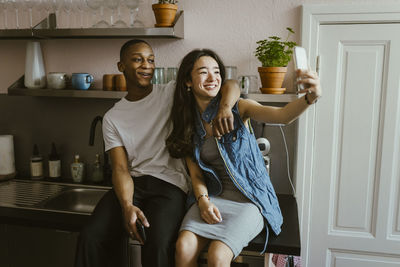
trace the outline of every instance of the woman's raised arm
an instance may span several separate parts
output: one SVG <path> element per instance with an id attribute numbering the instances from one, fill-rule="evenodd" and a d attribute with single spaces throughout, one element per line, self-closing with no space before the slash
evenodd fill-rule
<path id="1" fill-rule="evenodd" d="M 305 84 L 307 88 L 298 92 L 299 93 L 306 93 L 304 96 L 289 103 L 283 107 L 264 106 L 252 100 L 246 99 L 241 99 L 239 103 L 239 110 L 243 120 L 250 118 L 260 122 L 282 124 L 288 124 L 296 119 L 312 104 L 320 97 L 322 93 L 319 78 L 316 72 L 310 71 L 305 71 L 297 70 L 296 73 L 299 78 L 298 84 Z"/>

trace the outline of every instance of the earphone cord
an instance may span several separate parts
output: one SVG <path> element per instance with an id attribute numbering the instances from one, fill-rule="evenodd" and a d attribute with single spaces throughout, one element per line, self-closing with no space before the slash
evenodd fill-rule
<path id="1" fill-rule="evenodd" d="M 286 141 L 286 139 L 282 126 L 280 125 L 279 127 L 282 135 L 285 147 L 286 153 L 287 172 L 288 178 L 293 191 L 294 196 L 296 196 L 296 191 L 292 182 L 292 181 L 289 168 L 290 163 L 289 160 L 289 156 L 288 149 Z"/>

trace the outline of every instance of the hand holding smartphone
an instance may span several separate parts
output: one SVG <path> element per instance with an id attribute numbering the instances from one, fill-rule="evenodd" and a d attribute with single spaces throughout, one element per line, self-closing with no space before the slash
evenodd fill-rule
<path id="1" fill-rule="evenodd" d="M 305 48 L 297 46 L 295 46 L 294 49 L 294 60 L 295 70 L 299 69 L 303 70 L 307 70 L 309 69 L 306 51 Z M 306 89 L 305 88 L 304 84 L 299 84 L 298 87 L 299 91 L 300 90 Z M 299 80 L 299 78 L 296 79 Z"/>
<path id="2" fill-rule="evenodd" d="M 144 226 L 140 220 L 138 218 L 136 221 L 136 225 L 138 233 L 144 244 L 145 241 L 146 243 L 146 236 Z"/>

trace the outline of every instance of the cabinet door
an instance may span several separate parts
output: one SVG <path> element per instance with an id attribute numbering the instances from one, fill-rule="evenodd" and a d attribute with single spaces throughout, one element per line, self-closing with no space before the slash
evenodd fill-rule
<path id="1" fill-rule="evenodd" d="M 68 232 L 42 228 L 7 225 L 7 235 L 9 250 L 10 267 L 24 267 L 29 266 L 52 267 L 74 267 L 74 262 L 75 252 L 78 233 Z"/>
<path id="2" fill-rule="evenodd" d="M 323 96 L 316 106 L 315 137 L 312 176 L 312 186 L 310 240 L 308 266 L 364 267 L 369 266 L 392 267 L 400 265 L 400 216 L 399 195 L 400 108 L 400 24 L 351 24 L 349 25 L 321 25 L 318 43 L 318 52 L 321 58 L 320 75 L 323 88 Z"/>
<path id="3" fill-rule="evenodd" d="M 9 249 L 8 244 L 7 229 L 7 225 L 3 224 L 0 224 L 0 266 L 5 267 L 10 267 Z"/>

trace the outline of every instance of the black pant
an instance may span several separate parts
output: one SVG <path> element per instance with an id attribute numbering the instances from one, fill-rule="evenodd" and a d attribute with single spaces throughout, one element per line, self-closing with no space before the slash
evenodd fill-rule
<path id="1" fill-rule="evenodd" d="M 182 218 L 184 217 L 186 196 L 184 192 L 177 187 L 171 184 L 150 176 L 134 177 L 135 184 L 134 189 L 134 204 L 140 208 L 144 213 L 150 224 L 150 228 L 146 228 L 146 241 L 142 248 L 142 267 L 157 267 L 174 266 L 174 259 L 175 243 Z M 114 190 L 110 190 L 100 201 L 96 207 L 88 223 L 83 229 L 79 237 L 74 267 L 128 266 L 127 255 L 127 244 L 128 236 L 124 227 L 121 207 Z"/>

